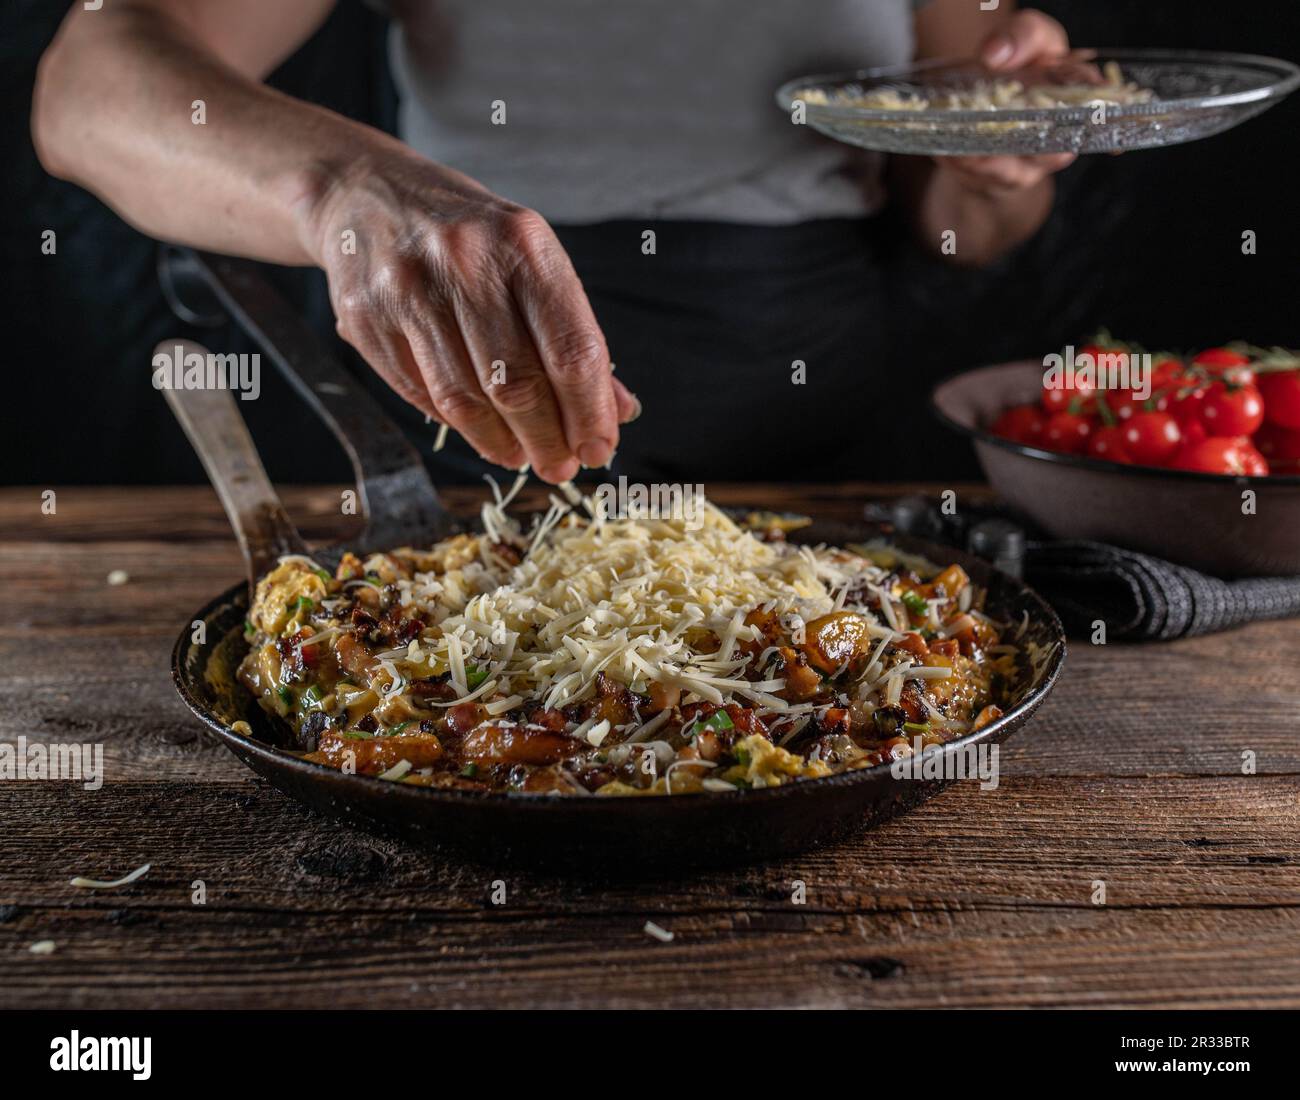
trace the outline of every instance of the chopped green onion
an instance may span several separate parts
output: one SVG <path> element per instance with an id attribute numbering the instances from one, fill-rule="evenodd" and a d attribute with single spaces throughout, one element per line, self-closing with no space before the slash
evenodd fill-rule
<path id="1" fill-rule="evenodd" d="M 328 584 L 333 579 L 328 571 L 322 568 L 318 568 L 314 570 L 315 575 L 324 582 Z"/>
<path id="2" fill-rule="evenodd" d="M 929 606 L 926 600 L 916 592 L 908 591 L 902 594 L 901 599 L 904 605 L 915 614 L 922 615 L 928 614 Z"/>
<path id="3" fill-rule="evenodd" d="M 311 709 L 320 705 L 323 699 L 323 694 L 319 685 L 313 684 L 303 692 L 299 703 L 306 709 Z"/>
<path id="4" fill-rule="evenodd" d="M 747 750 L 741 749 L 734 753 L 737 762 L 743 767 L 749 767 L 751 762 L 750 754 Z"/>
<path id="5" fill-rule="evenodd" d="M 469 762 L 460 770 L 459 776 L 466 778 L 475 778 L 478 773 L 478 764 L 474 762 Z"/>
<path id="6" fill-rule="evenodd" d="M 246 619 L 244 623 L 244 635 L 246 639 L 250 639 L 256 636 L 256 629 L 251 622 L 252 621 Z"/>
<path id="7" fill-rule="evenodd" d="M 719 710 L 708 718 L 696 721 L 685 734 L 686 739 L 692 739 L 700 733 L 708 731 L 715 732 L 734 728 L 734 724 L 726 712 Z"/>
<path id="8" fill-rule="evenodd" d="M 304 613 L 310 613 L 314 608 L 314 602 L 311 598 L 304 596 L 299 596 L 293 605 L 291 606 L 291 610 Z"/>
<path id="9" fill-rule="evenodd" d="M 341 733 L 343 737 L 349 739 L 362 740 L 373 739 L 375 735 L 371 732 L 360 730 L 352 730 Z"/>
<path id="10" fill-rule="evenodd" d="M 930 728 L 930 724 L 928 721 L 923 723 L 907 722 L 904 723 L 904 729 L 922 732 L 928 732 Z"/>
<path id="11" fill-rule="evenodd" d="M 292 708 L 294 705 L 294 698 L 292 693 L 286 685 L 277 685 L 276 691 L 280 699 L 285 706 Z"/>
<path id="12" fill-rule="evenodd" d="M 489 677 L 489 670 L 486 668 L 480 668 L 474 665 L 466 665 L 466 678 L 467 686 L 471 689 L 477 688 Z"/>
<path id="13" fill-rule="evenodd" d="M 399 734 L 408 727 L 414 723 L 410 720 L 396 724 L 383 732 L 382 736 L 395 736 Z"/>

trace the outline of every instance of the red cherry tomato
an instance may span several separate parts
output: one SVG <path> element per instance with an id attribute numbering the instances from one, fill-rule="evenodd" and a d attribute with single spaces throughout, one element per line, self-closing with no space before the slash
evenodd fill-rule
<path id="1" fill-rule="evenodd" d="M 1249 476 L 1268 476 L 1270 472 L 1270 466 L 1265 457 L 1252 445 L 1247 442 L 1240 445 L 1238 449 L 1242 461 L 1243 473 Z"/>
<path id="2" fill-rule="evenodd" d="M 1142 411 L 1143 401 L 1135 395 L 1132 389 L 1120 389 L 1106 391 L 1099 395 L 1115 418 L 1121 421 L 1128 419 L 1136 412 Z"/>
<path id="3" fill-rule="evenodd" d="M 1124 448 L 1122 425 L 1110 425 L 1098 428 L 1093 432 L 1087 441 L 1085 452 L 1088 456 L 1102 460 L 1126 464 L 1131 464 L 1132 460 Z"/>
<path id="4" fill-rule="evenodd" d="M 1017 443 L 1034 446 L 1041 445 L 1047 418 L 1037 405 L 1026 404 L 1013 407 L 1004 411 L 992 425 L 991 430 L 994 434 Z"/>
<path id="5" fill-rule="evenodd" d="M 1220 369 L 1248 365 L 1251 361 L 1248 356 L 1225 347 L 1205 349 L 1193 358 L 1194 365 L 1204 366 L 1210 369 Z"/>
<path id="6" fill-rule="evenodd" d="M 1220 376 L 1240 384 L 1249 384 L 1255 381 L 1254 371 L 1250 370 L 1251 359 L 1247 356 L 1227 348 L 1212 348 L 1202 352 L 1193 359 L 1193 364 L 1203 368 L 1213 375 Z"/>
<path id="7" fill-rule="evenodd" d="M 1260 452 L 1273 466 L 1300 463 L 1300 430 L 1287 429 L 1266 422 L 1254 436 L 1254 443 Z"/>
<path id="8" fill-rule="evenodd" d="M 1230 382 L 1214 381 L 1207 389 L 1201 404 L 1201 419 L 1209 436 L 1251 436 L 1264 421 L 1264 404 L 1259 390 L 1253 385 L 1236 385 Z"/>
<path id="9" fill-rule="evenodd" d="M 1182 436 L 1182 446 L 1198 443 L 1209 437 L 1209 433 L 1200 419 L 1180 423 L 1179 429 Z"/>
<path id="10" fill-rule="evenodd" d="M 1258 376 L 1257 385 L 1263 399 L 1265 419 L 1271 423 L 1292 430 L 1300 430 L 1300 371 L 1263 372 Z"/>
<path id="11" fill-rule="evenodd" d="M 1178 422 L 1170 413 L 1154 411 L 1136 413 L 1123 424 L 1123 447 L 1133 462 L 1142 465 L 1164 465 L 1178 452 L 1182 437 Z"/>
<path id="12" fill-rule="evenodd" d="M 1182 449 L 1174 463 L 1175 468 L 1207 473 L 1240 475 L 1251 474 L 1261 469 L 1267 474 L 1267 463 L 1251 447 L 1243 447 L 1238 440 L 1225 437 L 1211 437 Z"/>
<path id="13" fill-rule="evenodd" d="M 1042 393 L 1042 405 L 1050 413 L 1070 411 L 1073 405 L 1074 411 L 1082 412 L 1088 407 L 1096 393 L 1095 378 L 1091 381 L 1083 377 L 1077 372 L 1062 381 L 1069 383 L 1050 388 L 1045 384 Z M 1088 345 L 1081 349 L 1076 358 L 1086 354 L 1094 357 L 1094 366 L 1096 355 L 1105 350 L 1093 345 Z"/>
<path id="14" fill-rule="evenodd" d="M 1152 390 L 1156 391 L 1164 389 L 1179 381 L 1185 372 L 1185 367 L 1181 360 L 1171 357 L 1159 358 L 1153 365 L 1152 374 Z"/>
<path id="15" fill-rule="evenodd" d="M 1183 430 L 1202 421 L 1201 413 L 1208 387 L 1189 380 L 1160 392 L 1152 403 L 1157 411 L 1171 414 Z"/>
<path id="16" fill-rule="evenodd" d="M 1076 379 L 1067 386 L 1056 388 L 1044 387 L 1042 394 L 1042 404 L 1047 413 L 1068 412 L 1072 406 L 1082 409 L 1093 399 L 1096 387 Z"/>
<path id="17" fill-rule="evenodd" d="M 1067 412 L 1058 412 L 1048 418 L 1043 437 L 1043 446 L 1052 451 L 1070 454 L 1082 454 L 1093 431 L 1092 423 L 1084 417 Z"/>

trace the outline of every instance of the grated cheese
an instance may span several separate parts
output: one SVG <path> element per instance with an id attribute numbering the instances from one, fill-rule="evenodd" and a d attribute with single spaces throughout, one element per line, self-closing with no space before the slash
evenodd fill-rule
<path id="1" fill-rule="evenodd" d="M 671 931 L 666 930 L 654 922 L 647 920 L 645 923 L 644 930 L 647 934 L 660 941 L 665 943 L 672 942 L 674 935 Z"/>
<path id="2" fill-rule="evenodd" d="M 553 495 L 551 507 L 529 536 L 502 509 L 507 497 L 488 505 L 494 530 L 529 548 L 522 563 L 488 580 L 457 609 L 454 599 L 457 583 L 445 576 L 442 601 L 452 609 L 440 623 L 441 638 L 422 642 L 427 653 L 445 660 L 460 701 L 470 698 L 465 672 L 468 639 L 491 661 L 496 688 L 504 693 L 543 699 L 547 707 L 561 707 L 590 696 L 599 672 L 623 684 L 654 681 L 679 687 L 686 695 L 717 704 L 739 696 L 780 712 L 791 705 L 774 694 L 785 686 L 784 679 L 745 680 L 746 656 L 735 648 L 757 636 L 743 621 L 751 609 L 765 604 L 803 621 L 830 612 L 857 578 L 879 579 L 881 572 L 860 557 L 761 541 L 708 504 L 691 531 L 681 519 L 577 521 L 569 504 Z M 503 630 L 508 644 L 493 641 L 490 624 Z"/>
<path id="3" fill-rule="evenodd" d="M 112 889 L 131 884 L 144 876 L 151 868 L 151 863 L 146 863 L 119 879 L 106 881 L 79 876 L 70 879 L 70 885 L 81 888 L 102 889 Z"/>

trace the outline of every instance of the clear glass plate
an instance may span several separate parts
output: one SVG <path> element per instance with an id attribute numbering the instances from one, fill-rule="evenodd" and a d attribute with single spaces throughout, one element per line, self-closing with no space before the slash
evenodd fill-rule
<path id="1" fill-rule="evenodd" d="M 1112 152 L 1164 146 L 1197 140 L 1226 130 L 1276 104 L 1300 84 L 1300 67 L 1282 60 L 1252 55 L 1196 51 L 1094 49 L 1073 51 L 1067 63 L 995 74 L 973 61 L 938 60 L 914 65 L 800 77 L 781 86 L 775 97 L 785 111 L 792 112 L 797 101 L 804 103 L 806 125 L 841 141 L 877 151 L 931 155 L 1015 155 Z M 981 80 L 1015 79 L 1030 87 L 1078 83 L 1081 70 L 1096 72 L 1109 61 L 1118 64 L 1124 79 L 1154 92 L 1151 102 L 1057 107 L 953 109 L 878 109 L 834 101 L 883 89 L 924 93 L 927 89 L 970 90 Z M 812 89 L 832 100 L 823 104 L 801 99 Z"/>

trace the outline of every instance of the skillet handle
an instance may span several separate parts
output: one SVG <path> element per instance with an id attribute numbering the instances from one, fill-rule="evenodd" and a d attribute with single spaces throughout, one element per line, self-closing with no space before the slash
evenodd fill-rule
<path id="1" fill-rule="evenodd" d="M 309 554 L 307 547 L 285 511 L 265 471 L 231 389 L 186 389 L 163 385 L 163 394 L 199 457 L 234 529 L 243 553 L 248 574 L 251 601 L 258 578 L 273 568 L 280 557 L 287 554 Z M 209 351 L 193 341 L 164 341 L 155 348 L 152 365 L 157 383 L 159 370 L 198 354 L 206 363 Z"/>
<path id="2" fill-rule="evenodd" d="M 418 452 L 370 394 L 362 388 L 251 262 L 164 244 L 159 257 L 159 271 L 165 295 L 179 317 L 208 319 L 223 311 L 234 319 L 262 348 L 339 441 L 351 462 L 367 524 L 358 548 L 376 550 L 443 539 L 453 532 L 454 524 L 438 496 Z"/>

